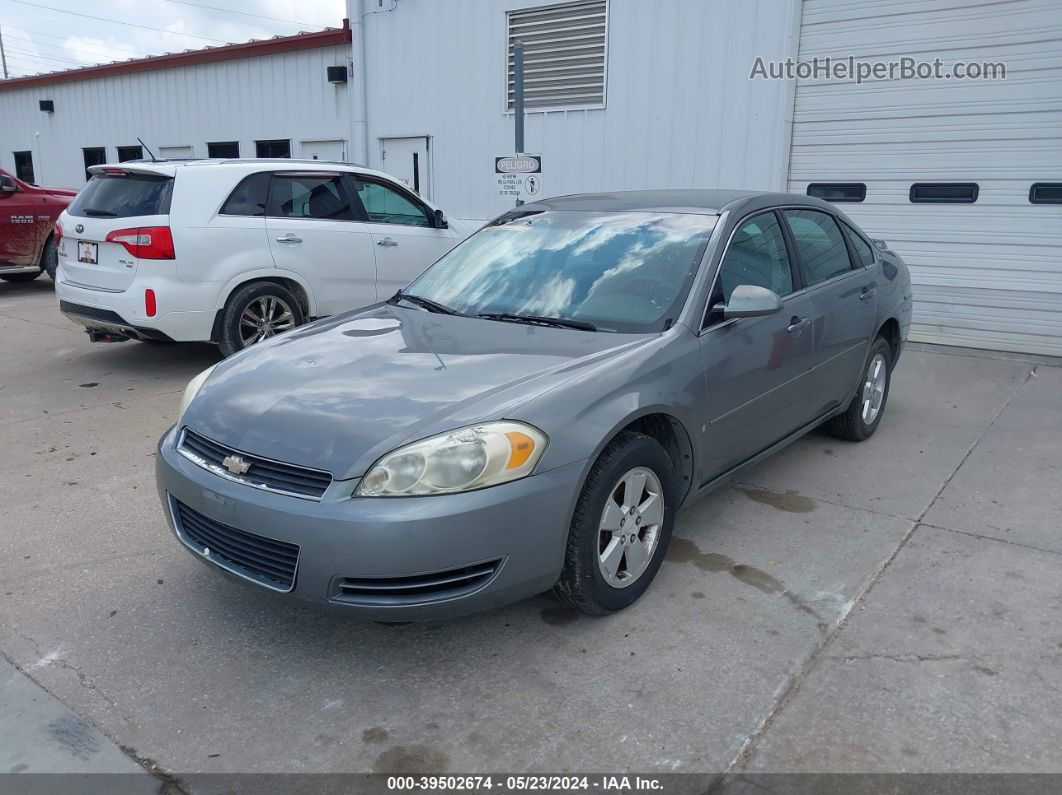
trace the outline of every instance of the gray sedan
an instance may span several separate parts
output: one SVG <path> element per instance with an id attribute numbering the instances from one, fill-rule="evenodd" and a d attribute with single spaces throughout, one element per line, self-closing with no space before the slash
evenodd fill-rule
<path id="1" fill-rule="evenodd" d="M 587 613 L 602 614 L 624 608 L 644 593 L 662 564 L 678 507 L 712 490 L 733 473 L 819 426 L 844 440 L 861 441 L 875 432 L 886 406 L 891 376 L 906 339 L 912 309 L 908 267 L 880 241 L 871 240 L 834 206 L 802 195 L 683 190 L 569 196 L 522 206 L 492 221 L 387 301 L 297 329 L 242 352 L 195 378 L 186 390 L 177 423 L 159 442 L 156 479 L 166 515 L 179 542 L 205 564 L 242 582 L 382 622 L 437 618 L 493 607 L 548 590 Z"/>

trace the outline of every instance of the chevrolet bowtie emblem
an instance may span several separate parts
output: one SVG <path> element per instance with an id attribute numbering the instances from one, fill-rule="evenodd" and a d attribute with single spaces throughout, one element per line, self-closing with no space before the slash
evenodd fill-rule
<path id="1" fill-rule="evenodd" d="M 222 462 L 223 466 L 232 474 L 244 474 L 248 472 L 251 465 L 239 456 L 235 455 L 231 455 L 224 458 Z"/>

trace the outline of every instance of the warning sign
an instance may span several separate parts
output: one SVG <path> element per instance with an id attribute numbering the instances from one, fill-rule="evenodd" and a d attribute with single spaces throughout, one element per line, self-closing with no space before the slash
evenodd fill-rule
<path id="1" fill-rule="evenodd" d="M 542 157 L 538 154 L 517 154 L 495 157 L 495 172 L 499 195 L 514 200 L 518 199 L 529 201 L 541 195 L 542 187 Z"/>

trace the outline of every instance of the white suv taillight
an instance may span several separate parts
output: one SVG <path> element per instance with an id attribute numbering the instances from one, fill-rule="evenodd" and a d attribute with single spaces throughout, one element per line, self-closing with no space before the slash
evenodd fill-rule
<path id="1" fill-rule="evenodd" d="M 167 260 L 176 258 L 171 231 L 168 226 L 156 226 L 115 230 L 106 235 L 105 241 L 123 245 L 133 255 L 142 259 Z"/>

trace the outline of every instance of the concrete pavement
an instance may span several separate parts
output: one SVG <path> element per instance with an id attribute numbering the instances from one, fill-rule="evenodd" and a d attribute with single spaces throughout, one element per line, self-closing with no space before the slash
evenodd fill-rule
<path id="1" fill-rule="evenodd" d="M 668 560 L 647 595 L 631 609 L 605 619 L 584 619 L 545 596 L 480 616 L 426 625 L 382 626 L 323 615 L 217 577 L 179 548 L 166 529 L 152 484 L 152 444 L 172 420 L 185 381 L 218 358 L 210 346 L 94 345 L 57 314 L 45 279 L 30 285 L 0 285 L 0 443 L 4 506 L 0 530 L 0 651 L 86 721 L 195 790 L 195 772 L 499 771 L 622 770 L 649 772 L 988 770 L 1062 770 L 1062 546 L 1059 542 L 1059 445 L 1062 369 L 1026 359 L 911 347 L 899 364 L 884 422 L 872 440 L 854 446 L 814 433 L 680 514 Z"/>

